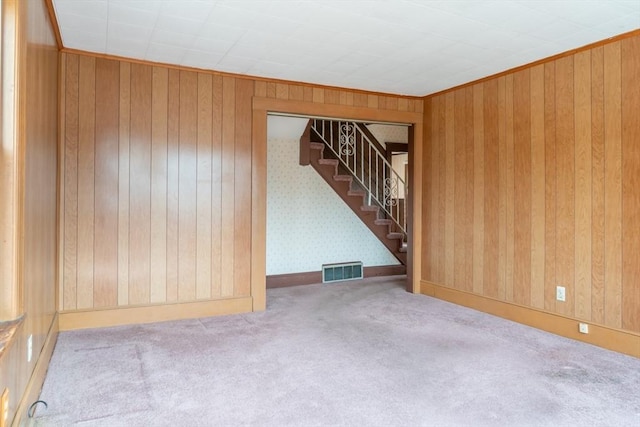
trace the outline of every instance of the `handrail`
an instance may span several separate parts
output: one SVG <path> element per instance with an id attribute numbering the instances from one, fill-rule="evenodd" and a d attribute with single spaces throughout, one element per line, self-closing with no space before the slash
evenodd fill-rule
<path id="1" fill-rule="evenodd" d="M 333 121 L 317 119 L 313 119 L 312 128 L 317 135 L 332 152 L 340 162 L 366 191 L 369 205 L 373 202 L 381 208 L 406 237 L 406 209 L 407 203 L 399 203 L 398 188 L 405 188 L 404 195 L 408 194 L 404 180 L 393 168 L 391 164 L 370 139 L 355 123 L 347 121 Z"/>

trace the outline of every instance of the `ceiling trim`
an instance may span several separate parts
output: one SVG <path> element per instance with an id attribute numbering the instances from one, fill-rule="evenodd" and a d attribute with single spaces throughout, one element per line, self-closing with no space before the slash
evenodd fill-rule
<path id="1" fill-rule="evenodd" d="M 62 50 L 63 46 L 61 35 L 56 15 L 54 9 L 52 0 L 44 0 L 48 13 L 54 34 L 58 50 Z"/>
<path id="2" fill-rule="evenodd" d="M 264 82 L 271 83 L 293 85 L 331 90 L 344 91 L 369 95 L 374 95 L 420 101 L 424 100 L 424 96 L 401 95 L 400 94 L 380 92 L 344 87 L 326 85 L 304 82 L 255 76 L 245 74 L 233 73 L 208 69 L 165 63 L 133 58 L 125 57 L 109 54 L 93 52 L 63 47 L 59 51 L 64 53 L 89 56 L 104 59 L 128 62 L 145 65 L 156 66 L 179 70 L 219 75 Z"/>
<path id="3" fill-rule="evenodd" d="M 440 91 L 430 94 L 424 96 L 424 100 L 447 93 L 488 81 L 529 68 L 551 62 L 561 58 L 573 55 L 581 52 L 612 43 L 628 38 L 636 36 L 640 36 L 640 29 L 636 29 L 607 39 L 602 40 L 574 49 L 570 50 L 548 57 L 523 65 L 506 70 L 498 73 Z"/>

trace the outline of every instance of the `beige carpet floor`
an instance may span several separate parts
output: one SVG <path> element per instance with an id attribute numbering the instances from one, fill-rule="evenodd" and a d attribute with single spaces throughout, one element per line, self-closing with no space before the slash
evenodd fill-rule
<path id="1" fill-rule="evenodd" d="M 44 426 L 476 426 L 640 426 L 640 360 L 564 338 L 435 299 L 405 292 L 401 278 L 370 279 L 326 285 L 313 285 L 269 290 L 267 312 L 111 328 L 60 333 L 41 396 L 49 408 L 40 405 L 33 424 Z"/>

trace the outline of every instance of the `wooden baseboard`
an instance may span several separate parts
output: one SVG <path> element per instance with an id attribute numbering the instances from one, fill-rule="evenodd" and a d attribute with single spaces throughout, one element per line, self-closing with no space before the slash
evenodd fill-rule
<path id="1" fill-rule="evenodd" d="M 266 276 L 266 285 L 267 289 L 274 288 L 322 283 L 322 271 L 315 271 L 313 272 L 308 272 L 285 274 Z M 364 278 L 386 276 L 402 275 L 406 274 L 406 266 L 399 264 L 400 265 L 372 266 L 364 267 L 363 272 Z"/>
<path id="2" fill-rule="evenodd" d="M 25 421 L 27 418 L 27 412 L 30 405 L 38 399 L 44 382 L 49 365 L 57 340 L 59 329 L 59 317 L 57 313 L 54 317 L 44 342 L 42 350 L 36 362 L 34 369 L 23 394 L 17 407 L 12 426 L 16 427 L 25 425 Z"/>
<path id="3" fill-rule="evenodd" d="M 578 329 L 580 320 L 533 308 L 502 301 L 487 297 L 457 290 L 422 280 L 420 291 L 423 294 L 504 318 L 562 336 L 640 358 L 640 334 L 582 321 L 589 324 L 589 334 L 581 334 Z"/>
<path id="4" fill-rule="evenodd" d="M 59 313 L 59 327 L 61 331 L 114 326 L 132 324 L 148 323 L 173 320 L 178 320 L 221 315 L 243 313 L 252 311 L 252 297 L 246 297 L 215 300 L 142 306 L 82 311 L 68 311 Z"/>

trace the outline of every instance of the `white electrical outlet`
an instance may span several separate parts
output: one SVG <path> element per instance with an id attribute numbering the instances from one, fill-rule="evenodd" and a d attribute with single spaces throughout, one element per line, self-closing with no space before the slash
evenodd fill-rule
<path id="1" fill-rule="evenodd" d="M 584 323 L 579 323 L 579 332 L 583 334 L 587 334 L 589 333 L 589 329 L 588 324 Z"/>
<path id="2" fill-rule="evenodd" d="M 29 335 L 27 343 L 27 362 L 31 362 L 32 358 L 32 335 Z"/>
<path id="3" fill-rule="evenodd" d="M 557 286 L 556 291 L 556 297 L 557 301 L 563 301 L 563 303 L 566 299 L 565 292 L 565 287 L 561 286 Z"/>

